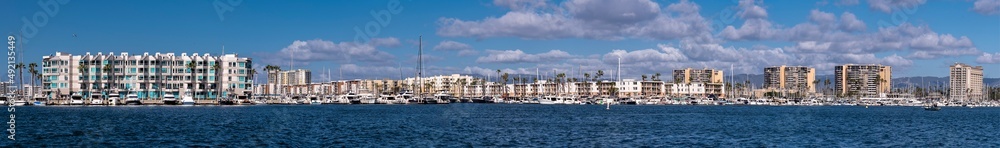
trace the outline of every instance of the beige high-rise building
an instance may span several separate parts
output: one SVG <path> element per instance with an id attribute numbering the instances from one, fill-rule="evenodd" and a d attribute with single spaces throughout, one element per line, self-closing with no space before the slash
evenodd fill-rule
<path id="1" fill-rule="evenodd" d="M 797 91 L 801 90 L 810 93 L 815 93 L 815 84 L 813 83 L 815 80 L 815 69 L 803 66 L 787 66 L 783 65 L 781 66 L 768 67 L 764 69 L 764 86 L 769 89 L 792 90 Z"/>
<path id="2" fill-rule="evenodd" d="M 675 83 L 723 83 L 724 75 L 722 71 L 711 69 L 698 69 L 686 68 L 688 69 L 674 70 L 673 72 L 673 76 Z"/>
<path id="3" fill-rule="evenodd" d="M 892 72 L 890 66 L 886 66 L 873 64 L 864 65 L 852 64 L 847 64 L 843 65 L 835 66 L 836 84 L 835 86 L 839 96 L 877 97 L 881 93 L 888 93 L 891 89 Z"/>
<path id="4" fill-rule="evenodd" d="M 268 72 L 268 84 L 287 85 L 303 85 L 311 83 L 311 71 L 303 69 L 295 69 L 297 70 L 281 71 L 272 71 Z"/>
<path id="5" fill-rule="evenodd" d="M 956 63 L 950 67 L 950 79 L 949 77 L 950 94 L 949 98 L 953 101 L 967 102 L 974 101 L 980 101 L 983 97 L 983 66 L 972 66 L 961 63 Z"/>

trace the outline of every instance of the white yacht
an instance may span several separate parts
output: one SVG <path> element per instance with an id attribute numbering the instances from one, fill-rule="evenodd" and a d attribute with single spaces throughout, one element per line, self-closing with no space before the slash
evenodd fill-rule
<path id="1" fill-rule="evenodd" d="M 23 106 L 29 104 L 29 102 L 21 99 L 15 99 L 13 102 L 13 106 Z"/>
<path id="2" fill-rule="evenodd" d="M 348 104 L 361 104 L 361 100 L 359 98 L 356 93 L 352 92 L 348 92 L 348 93 L 339 96 L 338 102 Z"/>
<path id="3" fill-rule="evenodd" d="M 175 105 L 179 104 L 179 100 L 177 100 L 176 96 L 172 94 L 164 94 L 162 102 L 163 100 L 164 105 Z"/>
<path id="4" fill-rule="evenodd" d="M 318 99 L 318 97 L 314 95 L 310 95 L 309 97 L 310 101 L 310 105 L 319 105 L 323 103 Z"/>
<path id="5" fill-rule="evenodd" d="M 546 97 L 538 98 L 537 97 L 537 101 L 540 103 L 538 104 L 557 104 L 556 100 L 557 98 L 553 96 L 544 96 Z"/>
<path id="6" fill-rule="evenodd" d="M 127 96 L 126 94 L 125 104 L 128 105 L 140 105 L 142 104 L 141 101 L 138 97 L 138 95 L 134 94 L 128 94 Z"/>
<path id="7" fill-rule="evenodd" d="M 36 106 L 46 106 L 47 104 L 47 98 L 39 96 L 35 96 L 34 99 L 33 105 Z"/>
<path id="8" fill-rule="evenodd" d="M 74 94 L 69 98 L 71 99 L 69 104 L 72 105 L 83 105 L 85 104 L 84 100 L 82 96 L 78 94 Z"/>
<path id="9" fill-rule="evenodd" d="M 89 104 L 90 105 L 103 105 L 104 101 L 104 100 L 99 98 L 97 99 L 92 99 Z"/>
<path id="10" fill-rule="evenodd" d="M 411 91 L 404 91 L 396 96 L 396 98 L 400 104 L 406 104 L 412 101 L 409 100 L 413 100 L 414 97 Z"/>
<path id="11" fill-rule="evenodd" d="M 362 93 L 358 95 L 358 99 L 359 98 L 361 102 L 359 103 L 364 104 L 375 104 L 375 103 L 377 99 L 375 95 L 370 93 Z"/>
<path id="12" fill-rule="evenodd" d="M 119 94 L 115 93 L 111 94 L 109 94 L 108 101 L 108 105 L 110 105 L 114 106 L 120 104 L 121 99 Z M 98 102 L 98 104 L 102 104 L 104 103 Z"/>
<path id="13" fill-rule="evenodd" d="M 397 95 L 393 95 L 392 93 L 384 92 L 385 93 L 381 93 L 377 101 L 377 104 L 399 104 L 399 102 L 397 102 Z"/>
<path id="14" fill-rule="evenodd" d="M 181 104 L 185 106 L 190 106 L 195 105 L 196 102 L 195 101 L 193 98 L 193 96 L 189 94 L 186 94 L 182 97 Z"/>
<path id="15" fill-rule="evenodd" d="M 434 94 L 434 96 L 437 102 L 437 104 L 449 104 L 453 98 L 454 97 L 446 92 L 448 91 L 439 91 L 438 93 Z"/>

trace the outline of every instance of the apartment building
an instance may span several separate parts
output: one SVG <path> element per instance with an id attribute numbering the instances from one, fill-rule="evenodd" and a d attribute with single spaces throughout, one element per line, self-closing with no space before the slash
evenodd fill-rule
<path id="1" fill-rule="evenodd" d="M 803 91 L 809 93 L 815 93 L 815 83 L 812 83 L 816 80 L 815 75 L 815 69 L 803 66 L 787 66 L 783 65 L 779 66 L 768 67 L 764 69 L 764 85 L 766 89 L 788 91 L 796 91 L 794 92 Z"/>
<path id="2" fill-rule="evenodd" d="M 960 102 L 981 101 L 984 97 L 983 88 L 983 77 L 984 75 L 982 66 L 972 66 L 962 63 L 956 63 L 950 66 L 949 81 L 950 91 L 949 100 Z"/>
<path id="3" fill-rule="evenodd" d="M 166 94 L 178 96 L 191 95 L 196 99 L 213 99 L 221 97 L 246 97 L 252 92 L 252 59 L 243 57 L 239 57 L 235 54 L 227 54 L 220 56 L 195 53 L 191 54 L 183 53 L 179 55 L 172 53 L 146 53 L 134 55 L 124 52 L 117 54 L 111 52 L 104 53 L 76 55 L 59 52 L 54 54 L 42 57 L 42 93 L 51 98 L 66 98 L 72 95 L 80 95 L 86 98 L 103 98 L 110 94 L 118 94 L 122 96 L 129 94 L 137 94 L 139 98 L 148 100 L 161 98 Z"/>
<path id="4" fill-rule="evenodd" d="M 872 97 L 876 97 L 880 94 L 884 94 L 889 92 L 891 88 L 892 75 L 891 66 L 886 66 L 874 64 L 861 65 L 857 64 L 846 64 L 844 65 L 835 66 L 836 84 L 836 90 L 840 96 Z"/>
<path id="5" fill-rule="evenodd" d="M 673 73 L 674 82 L 677 83 L 723 83 L 724 75 L 722 71 L 711 69 L 699 69 L 685 68 L 687 69 L 674 70 Z"/>

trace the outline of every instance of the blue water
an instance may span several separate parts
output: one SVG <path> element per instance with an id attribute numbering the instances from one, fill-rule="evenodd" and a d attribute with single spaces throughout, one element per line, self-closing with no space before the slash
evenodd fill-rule
<path id="1" fill-rule="evenodd" d="M 937 112 L 925 111 L 917 107 L 779 107 L 757 106 L 612 106 L 611 111 L 602 106 L 554 105 L 464 104 L 444 105 L 358 105 L 276 106 L 201 106 L 191 107 L 169 106 L 109 107 L 18 107 L 16 111 L 16 141 L 0 140 L 0 147 L 64 147 L 97 146 L 126 147 L 157 146 L 264 147 L 336 146 L 357 147 L 529 147 L 626 147 L 649 146 L 692 147 L 967 147 L 1000 146 L 1000 108 L 946 108 Z M 2 121 L 9 121 L 6 113 Z"/>

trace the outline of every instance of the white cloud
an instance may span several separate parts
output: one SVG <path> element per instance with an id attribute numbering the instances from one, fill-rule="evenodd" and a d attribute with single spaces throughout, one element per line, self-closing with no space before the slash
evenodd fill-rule
<path id="1" fill-rule="evenodd" d="M 402 44 L 400 42 L 397 38 L 393 37 L 388 37 L 390 38 L 372 38 L 371 42 L 369 43 L 375 46 L 393 47 L 397 47 Z"/>
<path id="2" fill-rule="evenodd" d="M 619 56 L 620 56 L 623 63 L 650 62 L 678 62 L 688 60 L 688 58 L 678 49 L 667 45 L 659 44 L 659 50 L 653 49 L 647 49 L 631 51 L 619 50 L 613 50 L 612 52 L 608 53 L 603 56 L 604 59 L 614 59 L 616 63 Z"/>
<path id="3" fill-rule="evenodd" d="M 488 55 L 483 57 L 479 57 L 476 61 L 478 63 L 530 63 L 549 62 L 561 60 L 572 57 L 569 53 L 559 50 L 552 50 L 548 52 L 535 54 L 527 54 L 520 50 L 486 50 Z"/>
<path id="4" fill-rule="evenodd" d="M 267 56 L 262 56 L 266 61 L 269 60 L 276 63 L 283 63 L 291 59 L 298 63 L 299 62 L 306 64 L 309 62 L 323 61 L 342 62 L 356 62 L 383 63 L 395 58 L 394 56 L 386 52 L 378 50 L 374 45 L 350 42 L 345 42 L 335 43 L 331 41 L 317 39 L 304 41 L 300 40 L 294 41 L 288 46 L 275 53 L 261 53 Z"/>
<path id="5" fill-rule="evenodd" d="M 546 7 L 531 11 L 511 11 L 499 17 L 488 17 L 481 20 L 470 21 L 453 18 L 439 18 L 438 23 L 439 27 L 437 31 L 438 35 L 449 37 L 472 37 L 481 38 L 504 37 L 516 37 L 528 39 L 546 39 L 579 38 L 609 40 L 619 40 L 627 38 L 675 39 L 703 34 L 710 31 L 707 21 L 697 13 L 698 8 L 696 4 L 685 0 L 668 6 L 667 11 L 661 11 L 660 4 L 647 0 L 600 1 L 571 0 L 563 2 L 559 7 Z M 503 3 L 505 7 L 508 2 L 498 2 L 494 3 Z"/>
<path id="6" fill-rule="evenodd" d="M 532 10 L 545 7 L 547 6 L 547 2 L 544 0 L 494 0 L 493 4 L 497 6 L 505 7 L 515 11 L 525 11 Z"/>
<path id="7" fill-rule="evenodd" d="M 974 3 L 974 8 L 973 6 L 972 10 L 981 14 L 990 15 L 992 15 L 1000 13 L 1000 0 L 976 0 Z"/>
<path id="8" fill-rule="evenodd" d="M 859 0 L 838 0 L 836 3 L 836 5 L 845 6 L 850 6 L 859 4 Z"/>
<path id="9" fill-rule="evenodd" d="M 983 64 L 993 64 L 1000 63 L 1000 52 L 996 52 L 998 53 L 984 53 L 980 56 L 977 58 L 976 62 Z"/>
<path id="10" fill-rule="evenodd" d="M 719 35 L 724 38 L 730 40 L 766 40 L 773 39 L 779 30 L 774 29 L 769 21 L 761 19 L 752 19 L 744 22 L 743 26 L 738 29 L 731 26 L 727 26 Z"/>
<path id="11" fill-rule="evenodd" d="M 470 45 L 459 42 L 447 40 L 441 42 L 433 48 L 434 50 L 447 51 L 457 51 L 458 55 L 461 56 L 467 56 L 474 55 L 478 54 L 478 51 L 477 51 L 470 46 Z"/>
<path id="12" fill-rule="evenodd" d="M 862 21 L 857 19 L 856 16 L 852 13 L 848 12 L 844 12 L 841 16 L 840 27 L 841 30 L 852 32 L 860 32 L 866 30 L 866 24 Z"/>
<path id="13" fill-rule="evenodd" d="M 768 15 L 765 9 L 762 7 L 756 4 L 754 0 L 740 0 L 739 2 L 739 6 L 742 10 L 738 12 L 738 14 L 741 18 L 746 19 L 765 19 L 769 16 Z"/>
<path id="14" fill-rule="evenodd" d="M 868 0 L 868 2 L 870 9 L 876 10 L 887 13 L 891 13 L 893 10 L 906 9 L 911 9 L 916 7 L 916 6 L 924 4 L 927 0 Z"/>
<path id="15" fill-rule="evenodd" d="M 647 21 L 656 18 L 660 13 L 660 8 L 657 3 L 647 0 L 571 0 L 563 4 L 573 17 L 584 21 L 588 23 L 597 23 L 621 25 L 634 24 L 640 22 Z"/>

